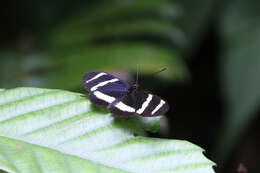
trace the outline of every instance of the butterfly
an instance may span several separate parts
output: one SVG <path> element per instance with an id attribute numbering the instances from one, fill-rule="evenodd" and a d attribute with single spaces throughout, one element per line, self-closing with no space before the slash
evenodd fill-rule
<path id="1" fill-rule="evenodd" d="M 111 74 L 101 71 L 92 71 L 88 72 L 83 76 L 82 81 L 84 88 L 90 93 L 89 98 L 91 102 L 99 106 L 107 106 L 109 110 L 112 114 L 126 116 L 137 115 L 141 116 L 148 117 L 158 116 L 164 114 L 168 111 L 169 107 L 168 103 L 164 100 L 158 96 L 154 95 L 149 92 L 145 91 L 139 89 L 137 82 L 131 86 L 127 83 Z"/>

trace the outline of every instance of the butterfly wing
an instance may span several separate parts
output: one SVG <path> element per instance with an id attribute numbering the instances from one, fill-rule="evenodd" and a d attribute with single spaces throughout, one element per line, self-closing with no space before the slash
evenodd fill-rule
<path id="1" fill-rule="evenodd" d="M 140 116 L 149 117 L 162 115 L 166 113 L 168 111 L 169 107 L 168 103 L 163 99 L 158 96 L 152 94 L 148 92 L 142 91 L 137 91 L 135 96 L 137 101 L 136 104 L 136 111 L 135 113 Z"/>
<path id="2" fill-rule="evenodd" d="M 110 74 L 100 71 L 92 71 L 94 72 L 89 72 L 84 75 L 82 81 L 83 84 L 85 89 L 90 92 L 89 98 L 91 102 L 98 105 L 105 106 L 124 96 L 130 87 L 129 84 Z"/>
<path id="3" fill-rule="evenodd" d="M 116 115 L 129 116 L 134 115 L 136 110 L 135 108 L 136 106 L 136 98 L 134 92 L 127 94 L 121 98 L 116 100 L 112 103 L 109 106 L 109 108 L 110 112 Z"/>
<path id="4" fill-rule="evenodd" d="M 159 97 L 148 92 L 142 91 L 134 91 L 131 93 L 126 95 L 120 99 L 116 100 L 111 104 L 109 105 L 109 109 L 111 113 L 118 115 L 129 116 L 135 114 L 140 116 L 149 117 L 162 115 L 166 113 L 168 111 L 169 107 L 168 103 L 164 100 Z"/>

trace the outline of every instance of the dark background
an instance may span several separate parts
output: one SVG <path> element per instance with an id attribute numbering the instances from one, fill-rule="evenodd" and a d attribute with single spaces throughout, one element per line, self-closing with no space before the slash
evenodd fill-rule
<path id="1" fill-rule="evenodd" d="M 238 172 L 238 166 L 242 163 L 249 173 L 259 172 L 259 127 L 260 123 L 259 114 L 260 84 L 260 3 L 256 0 L 233 0 L 229 1 L 205 0 L 192 1 L 188 0 L 138 0 L 87 1 L 79 0 L 68 1 L 52 0 L 38 1 L 28 0 L 26 1 L 9 1 L 1 2 L 0 55 L 1 88 L 10 88 L 23 86 L 65 89 L 85 93 L 80 82 L 84 72 L 95 70 L 101 70 L 134 76 L 136 63 L 140 64 L 140 79 L 141 87 L 165 98 L 169 103 L 171 107 L 170 111 L 166 114 L 168 125 L 162 125 L 163 132 L 150 136 L 187 140 L 200 146 L 206 150 L 205 155 L 217 163 L 216 172 Z M 151 75 L 162 67 L 167 67 L 168 70 L 157 75 Z"/>

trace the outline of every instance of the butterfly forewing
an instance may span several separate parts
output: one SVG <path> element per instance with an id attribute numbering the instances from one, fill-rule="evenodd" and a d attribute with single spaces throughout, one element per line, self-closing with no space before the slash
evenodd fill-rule
<path id="1" fill-rule="evenodd" d="M 90 91 L 89 99 L 94 103 L 98 105 L 105 106 L 112 103 L 112 102 L 121 97 L 124 96 L 130 87 L 129 84 L 126 83 L 122 81 L 116 77 L 110 74 L 104 72 L 98 71 L 92 71 L 94 72 L 89 72 L 85 74 L 82 80 L 82 82 L 86 90 Z"/>
<path id="2" fill-rule="evenodd" d="M 94 72 L 89 72 L 84 75 L 82 81 L 82 82 L 84 86 L 87 91 L 92 92 L 99 89 L 104 86 L 106 87 L 110 86 L 110 88 L 117 87 L 115 88 L 120 88 L 126 90 L 127 90 L 130 88 L 129 84 L 112 75 L 105 72 L 99 71 L 92 71 Z"/>

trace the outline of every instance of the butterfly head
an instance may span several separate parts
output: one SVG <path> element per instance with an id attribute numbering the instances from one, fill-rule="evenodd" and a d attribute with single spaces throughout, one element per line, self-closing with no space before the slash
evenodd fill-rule
<path id="1" fill-rule="evenodd" d="M 139 84 L 137 83 L 136 83 L 132 85 L 133 90 L 137 90 L 139 88 Z"/>

